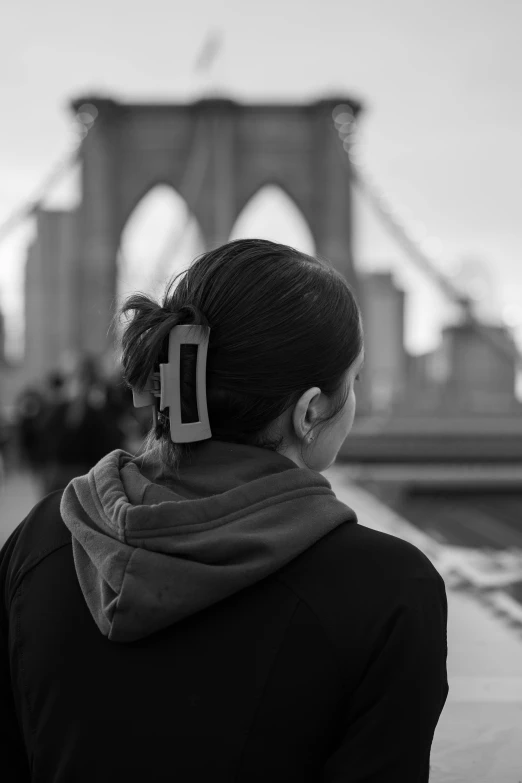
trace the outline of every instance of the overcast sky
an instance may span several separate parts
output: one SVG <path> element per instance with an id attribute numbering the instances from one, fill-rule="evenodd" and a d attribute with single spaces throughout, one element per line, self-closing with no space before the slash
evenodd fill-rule
<path id="1" fill-rule="evenodd" d="M 91 0 L 83 6 L 61 0 L 40 3 L 18 0 L 0 13 L 0 221 L 28 196 L 72 142 L 71 121 L 66 105 L 71 98 L 86 93 L 107 93 L 122 100 L 191 100 L 203 87 L 194 74 L 194 63 L 209 30 L 220 28 L 224 41 L 213 71 L 214 87 L 241 100 L 279 99 L 313 100 L 325 93 L 349 93 L 366 104 L 360 123 L 362 156 L 372 174 L 395 205 L 407 211 L 441 242 L 440 266 L 455 273 L 461 260 L 468 259 L 459 276 L 474 274 L 493 297 L 495 311 L 521 322 L 517 332 L 522 344 L 522 160 L 522 58 L 521 53 L 522 3 L 514 0 L 269 0 L 257 3 L 240 0 L 193 0 L 189 3 L 155 0 L 139 5 L 121 0 Z M 356 259 L 360 269 L 391 267 L 409 293 L 408 344 L 417 351 L 433 345 L 443 304 L 362 206 L 357 205 Z M 0 245 L 0 297 L 10 318 L 19 306 L 18 292 L 28 227 Z"/>

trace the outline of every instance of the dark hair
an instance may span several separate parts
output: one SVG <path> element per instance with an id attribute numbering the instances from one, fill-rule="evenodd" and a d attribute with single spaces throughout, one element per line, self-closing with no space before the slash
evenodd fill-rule
<path id="1" fill-rule="evenodd" d="M 265 435 L 269 425 L 298 400 L 309 387 L 316 386 L 333 398 L 334 410 L 320 424 L 335 418 L 345 405 L 348 392 L 343 383 L 344 375 L 364 347 L 359 307 L 344 277 L 329 265 L 287 246 L 260 239 L 245 239 L 230 242 L 197 258 L 188 269 L 173 278 L 167 288 L 161 305 L 144 294 L 135 294 L 126 300 L 121 310 L 122 315 L 133 313 L 122 335 L 122 361 L 125 381 L 132 387 L 142 391 L 151 372 L 158 371 L 159 363 L 167 361 L 168 337 L 171 329 L 178 324 L 202 324 L 210 327 L 207 361 L 207 404 L 212 437 L 218 440 L 255 445 L 277 450 L 281 445 L 283 438 L 269 439 Z M 195 378 L 195 346 L 183 346 L 180 361 L 182 422 L 197 421 Z M 173 444 L 170 438 L 168 412 L 158 413 L 146 446 L 160 445 L 164 462 L 175 468 L 181 455 L 190 450 L 190 444 Z"/>

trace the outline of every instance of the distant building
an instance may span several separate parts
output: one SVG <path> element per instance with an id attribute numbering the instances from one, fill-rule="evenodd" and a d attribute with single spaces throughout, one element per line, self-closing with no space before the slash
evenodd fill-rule
<path id="1" fill-rule="evenodd" d="M 77 299 L 73 274 L 76 249 L 75 224 L 75 212 L 39 210 L 37 214 L 37 234 L 28 251 L 25 278 L 25 352 L 23 366 L 23 375 L 25 382 L 37 381 L 60 364 L 73 348 L 75 310 Z"/>
<path id="2" fill-rule="evenodd" d="M 368 378 L 371 410 L 376 413 L 394 408 L 404 395 L 406 385 L 408 359 L 404 344 L 405 293 L 395 285 L 392 275 L 388 272 L 378 272 L 361 276 L 360 287 L 364 320 L 365 346 L 365 374 Z"/>
<path id="3" fill-rule="evenodd" d="M 514 346 L 513 338 L 505 327 L 491 324 L 483 326 L 485 337 L 478 333 L 470 323 L 464 322 L 444 329 L 441 346 L 438 351 L 441 363 L 445 366 L 445 376 L 443 380 L 443 406 L 455 410 L 461 410 L 467 414 L 492 414 L 511 413 L 520 406 L 515 395 L 516 368 L 515 359 L 503 354 L 500 349 L 487 340 L 488 336 L 507 347 Z"/>
<path id="4" fill-rule="evenodd" d="M 522 406 L 515 396 L 515 359 L 505 355 L 486 338 L 493 336 L 497 342 L 514 345 L 512 337 L 504 327 L 492 325 L 483 325 L 486 337 L 480 335 L 470 323 L 463 322 L 443 328 L 441 341 L 435 350 L 419 355 L 408 357 L 407 388 L 400 407 L 402 413 L 410 415 L 458 416 L 468 418 L 518 414 L 522 413 Z"/>
<path id="5" fill-rule="evenodd" d="M 4 367 L 6 363 L 6 342 L 5 323 L 5 319 L 3 314 L 0 310 L 0 367 Z"/>
<path id="6" fill-rule="evenodd" d="M 413 355 L 407 354 L 407 379 L 405 392 L 400 401 L 400 411 L 409 415 L 427 415 L 435 413 L 440 406 L 441 388 L 441 370 L 439 358 L 437 351 Z"/>
<path id="7" fill-rule="evenodd" d="M 2 410 L 5 405 L 5 386 L 7 371 L 5 356 L 5 323 L 3 314 L 0 310 L 0 423 Z"/>

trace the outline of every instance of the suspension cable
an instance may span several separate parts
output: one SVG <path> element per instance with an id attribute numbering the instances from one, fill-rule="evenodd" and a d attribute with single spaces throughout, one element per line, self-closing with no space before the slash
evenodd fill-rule
<path id="1" fill-rule="evenodd" d="M 354 151 L 354 142 L 357 131 L 357 124 L 352 108 L 347 105 L 339 105 L 332 111 L 334 123 L 346 155 L 344 159 L 348 165 L 353 182 L 368 201 L 378 217 L 413 262 L 434 281 L 443 294 L 464 312 L 465 321 L 486 341 L 496 350 L 516 363 L 522 370 L 522 356 L 513 339 L 507 339 L 497 332 L 489 329 L 476 314 L 473 299 L 466 293 L 458 289 L 440 270 L 402 223 L 397 220 L 393 209 L 372 182 L 365 168 L 358 159 Z M 508 335 L 512 338 L 510 330 Z"/>
<path id="2" fill-rule="evenodd" d="M 205 142 L 208 134 L 202 118 L 196 126 L 180 187 L 180 191 L 186 202 L 184 221 L 180 229 L 176 229 L 172 232 L 158 258 L 156 263 L 157 277 L 167 276 L 169 272 L 168 267 L 171 263 L 173 258 L 178 251 L 187 233 L 193 222 L 193 216 L 189 205 L 196 206 L 201 193 L 209 161 L 210 146 Z"/>
<path id="3" fill-rule="evenodd" d="M 187 203 L 184 218 L 181 227 L 175 227 L 160 253 L 154 266 L 154 280 L 165 279 L 170 276 L 172 260 L 180 248 L 195 218 L 187 205 L 190 203 L 195 206 L 198 202 L 208 164 L 209 154 L 209 146 L 205 143 L 206 129 L 202 120 L 197 125 L 195 131 L 192 135 L 192 139 L 179 190 L 184 196 Z M 126 263 L 126 259 L 120 236 L 120 243 L 117 253 L 118 263 L 120 267 Z"/>
<path id="4" fill-rule="evenodd" d="M 192 141 L 179 190 L 185 199 L 186 204 L 184 220 L 180 228 L 175 228 L 167 240 L 157 259 L 155 266 L 155 275 L 157 279 L 168 276 L 170 263 L 179 250 L 193 222 L 194 218 L 188 204 L 196 205 L 199 199 L 208 165 L 210 148 L 205 142 L 207 134 L 204 122 L 200 120 L 192 137 Z M 208 78 L 211 72 L 218 54 L 222 48 L 222 37 L 220 31 L 212 29 L 205 39 L 201 50 L 193 66 L 192 75 L 202 72 Z M 118 256 L 122 264 L 125 260 L 120 241 Z"/>
<path id="5" fill-rule="evenodd" d="M 82 145 L 89 131 L 95 123 L 97 112 L 94 106 L 88 104 L 80 107 L 73 120 L 77 125 L 79 132 L 79 139 L 74 148 L 55 164 L 36 191 L 33 197 L 17 208 L 0 224 L 0 243 L 5 240 L 18 225 L 31 216 L 40 208 L 46 196 L 73 167 L 78 162 Z"/>

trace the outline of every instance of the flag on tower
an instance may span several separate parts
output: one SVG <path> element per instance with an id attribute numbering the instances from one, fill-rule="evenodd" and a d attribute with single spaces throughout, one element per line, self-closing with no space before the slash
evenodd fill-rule
<path id="1" fill-rule="evenodd" d="M 212 67 L 221 48 L 222 42 L 221 32 L 218 30 L 212 30 L 207 36 L 195 62 L 194 69 L 197 72 L 208 72 Z"/>

